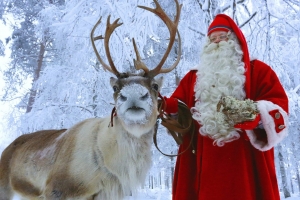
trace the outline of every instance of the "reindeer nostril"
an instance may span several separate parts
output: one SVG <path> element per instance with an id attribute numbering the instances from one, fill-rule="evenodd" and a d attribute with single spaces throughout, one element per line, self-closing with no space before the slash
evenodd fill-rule
<path id="1" fill-rule="evenodd" d="M 149 95 L 147 92 L 144 96 L 140 97 L 141 100 L 145 100 L 148 99 Z"/>

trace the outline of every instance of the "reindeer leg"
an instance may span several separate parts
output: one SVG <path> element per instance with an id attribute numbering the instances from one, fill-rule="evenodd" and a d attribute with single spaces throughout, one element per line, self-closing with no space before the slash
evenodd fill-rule
<path id="1" fill-rule="evenodd" d="M 0 200 L 9 200 L 11 195 L 11 187 L 9 185 L 8 179 L 8 175 L 2 174 L 0 174 Z"/>
<path id="2" fill-rule="evenodd" d="M 10 198 L 11 190 L 8 186 L 4 186 L 4 185 L 0 183 L 0 200 L 9 200 Z"/>

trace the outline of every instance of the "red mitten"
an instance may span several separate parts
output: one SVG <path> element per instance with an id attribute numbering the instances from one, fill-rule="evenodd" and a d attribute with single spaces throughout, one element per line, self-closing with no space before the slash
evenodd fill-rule
<path id="1" fill-rule="evenodd" d="M 252 130 L 257 127 L 261 118 L 260 119 L 260 115 L 259 113 L 253 121 L 247 121 L 235 124 L 234 126 L 235 128 L 239 128 L 245 130 Z"/>
<path id="2" fill-rule="evenodd" d="M 166 106 L 165 104 L 165 109 L 164 111 L 169 114 L 174 114 L 178 112 L 178 100 L 174 98 L 170 97 L 171 98 L 164 97 L 165 102 Z"/>

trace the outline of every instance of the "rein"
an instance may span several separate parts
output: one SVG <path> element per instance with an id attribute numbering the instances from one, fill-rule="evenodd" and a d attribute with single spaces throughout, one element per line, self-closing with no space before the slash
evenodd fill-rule
<path id="1" fill-rule="evenodd" d="M 178 156 L 184 153 L 192 146 L 192 151 L 195 155 L 195 148 L 193 144 L 194 135 L 195 133 L 194 128 L 194 123 L 189 108 L 183 103 L 179 101 L 178 104 L 178 115 L 177 119 L 164 112 L 164 111 L 166 107 L 166 103 L 164 99 L 161 95 L 159 92 L 158 109 L 159 114 L 153 137 L 153 139 L 155 146 L 159 152 L 166 156 L 172 157 L 177 156 Z M 183 138 L 186 134 L 190 133 L 191 135 L 191 139 L 187 148 L 178 154 L 166 154 L 162 152 L 159 148 L 157 144 L 157 132 L 159 119 L 161 120 L 161 124 L 168 129 L 168 131 L 176 142 L 179 145 L 183 143 Z"/>

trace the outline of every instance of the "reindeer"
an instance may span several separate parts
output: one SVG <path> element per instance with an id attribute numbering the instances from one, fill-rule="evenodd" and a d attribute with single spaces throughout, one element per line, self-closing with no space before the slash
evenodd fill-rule
<path id="1" fill-rule="evenodd" d="M 156 6 L 154 9 L 143 6 L 137 6 L 155 14 L 161 18 L 168 28 L 170 35 L 170 39 L 167 49 L 160 62 L 154 69 L 149 70 L 141 59 L 133 38 L 133 44 L 137 59 L 134 63 L 136 70 L 142 69 L 143 73 L 120 73 L 116 68 L 110 55 L 109 40 L 112 32 L 123 23 L 118 23 L 119 18 L 110 25 L 110 15 L 107 19 L 105 35 L 94 37 L 94 33 L 97 27 L 101 22 L 101 17 L 91 31 L 91 43 L 98 59 L 104 68 L 116 76 L 111 78 L 110 83 L 114 92 L 113 97 L 116 105 L 111 115 L 105 118 L 87 119 L 66 130 L 46 130 L 22 135 L 13 141 L 2 153 L 0 164 L 0 200 L 8 200 L 17 196 L 23 200 L 28 199 L 67 200 L 71 199 L 90 200 L 94 199 L 109 200 L 118 200 L 138 189 L 143 183 L 151 164 L 151 152 L 152 136 L 154 132 L 158 114 L 158 94 L 162 84 L 162 78 L 154 78 L 161 73 L 168 73 L 176 67 L 181 57 L 181 45 L 180 36 L 177 28 L 182 5 L 176 0 L 176 14 L 174 22 L 168 17 L 156 0 L 153 0 Z M 176 35 L 178 35 L 178 56 L 173 65 L 167 68 L 162 67 L 169 54 L 175 40 Z M 103 39 L 107 58 L 109 65 L 104 62 L 97 51 L 95 44 L 97 39 Z"/>

